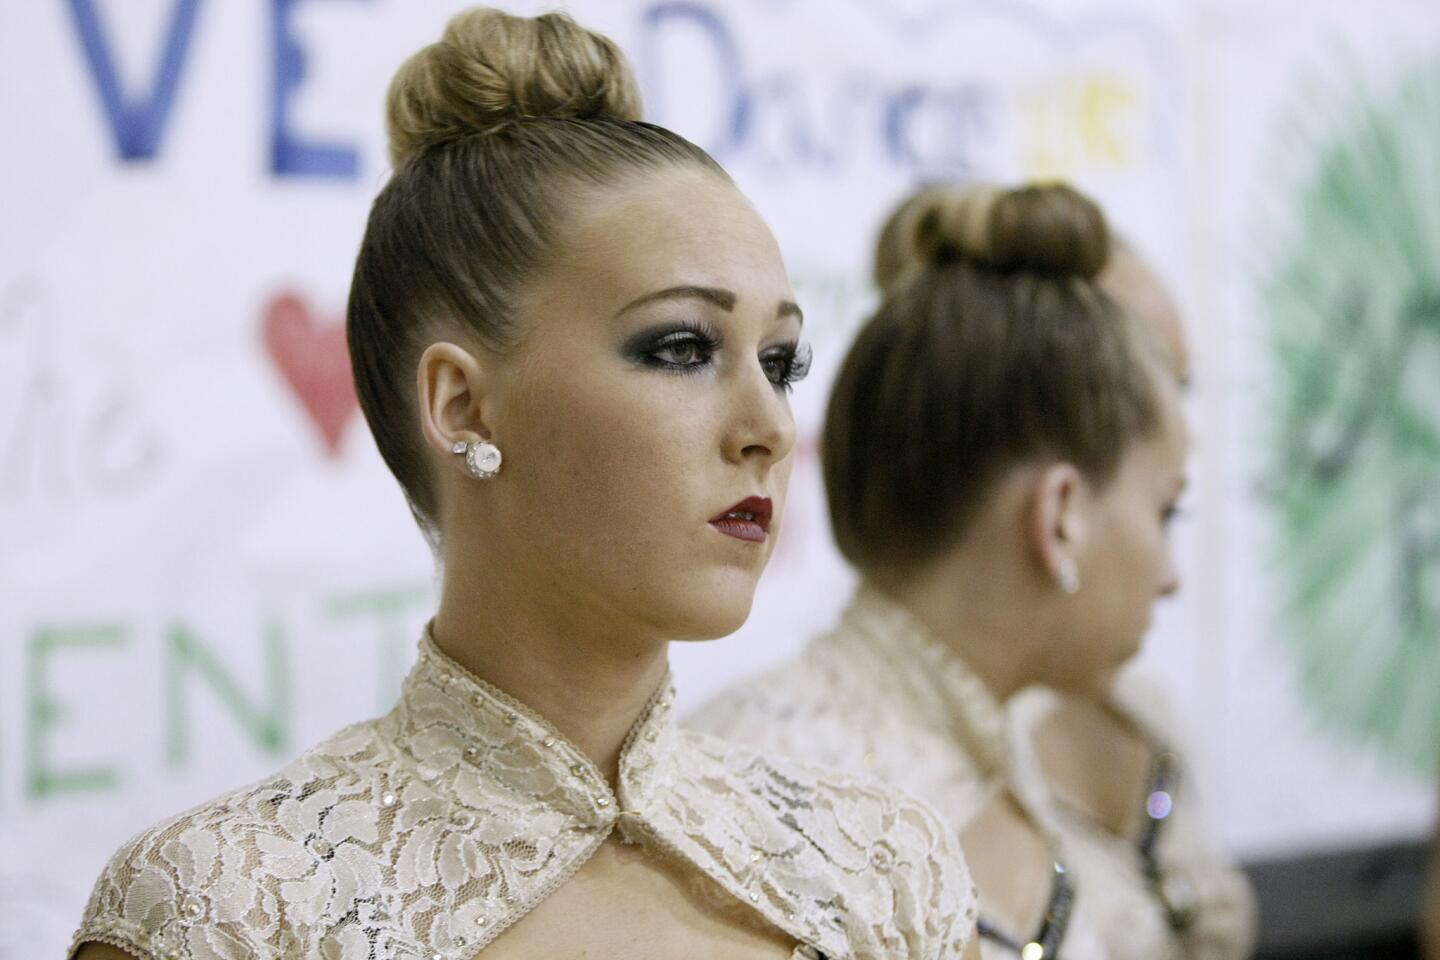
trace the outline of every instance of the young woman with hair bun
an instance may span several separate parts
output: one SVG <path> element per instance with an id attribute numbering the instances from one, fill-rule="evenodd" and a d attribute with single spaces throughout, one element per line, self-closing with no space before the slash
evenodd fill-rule
<path id="1" fill-rule="evenodd" d="M 618 48 L 559 14 L 525 19 L 478 7 L 455 16 L 441 38 L 402 66 L 388 93 L 393 174 L 375 200 L 356 264 L 346 322 L 357 390 L 367 423 L 440 562 L 440 602 L 394 710 L 345 729 L 268 778 L 147 829 L 120 849 L 98 880 L 75 940 L 80 958 L 433 958 L 510 957 L 948 959 L 974 950 L 974 893 L 954 836 L 929 808 L 884 786 L 676 729 L 673 723 L 667 644 L 725 636 L 744 622 L 783 516 L 795 429 L 787 393 L 807 368 L 799 311 L 772 234 L 714 160 L 677 134 L 641 121 L 637 88 Z"/>
<path id="2" fill-rule="evenodd" d="M 1043 774 L 1056 828 L 1111 958 L 1122 960 L 1169 958 L 1189 960 L 1241 960 L 1251 955 L 1255 943 L 1256 907 L 1248 881 L 1206 829 L 1192 772 L 1185 760 L 1181 736 L 1162 686 L 1139 670 L 1127 670 L 1101 696 L 1064 694 L 1051 688 L 1033 687 L 1012 699 L 1010 706 L 1020 762 Z M 1127 244 L 1116 242 L 1098 283 L 1150 338 L 1177 384 L 1191 382 L 1190 357 L 1180 312 L 1157 272 Z"/>
<path id="3" fill-rule="evenodd" d="M 1178 587 L 1165 530 L 1184 485 L 1188 441 L 1176 383 L 1154 343 L 1098 285 L 1113 246 L 1104 215 L 1091 200 L 1065 185 L 926 189 L 902 202 L 881 231 L 874 263 L 882 304 L 860 331 L 838 375 L 827 413 L 821 456 L 836 544 L 861 576 L 857 592 L 834 629 L 811 642 L 800 658 L 734 688 L 701 710 L 694 723 L 710 732 L 871 776 L 928 798 L 958 830 L 979 889 L 982 954 L 988 958 L 1088 960 L 1112 955 L 1053 826 L 1043 780 L 1015 753 L 1006 702 L 1037 683 L 1081 696 L 1100 697 L 1141 642 L 1155 600 Z"/>

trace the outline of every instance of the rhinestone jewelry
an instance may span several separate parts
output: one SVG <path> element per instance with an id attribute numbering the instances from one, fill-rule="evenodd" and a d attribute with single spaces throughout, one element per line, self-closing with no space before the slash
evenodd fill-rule
<path id="1" fill-rule="evenodd" d="M 503 457 L 499 448 L 490 442 L 482 440 L 467 444 L 465 452 L 466 461 L 470 474 L 478 479 L 488 479 L 497 475 L 500 471 Z"/>

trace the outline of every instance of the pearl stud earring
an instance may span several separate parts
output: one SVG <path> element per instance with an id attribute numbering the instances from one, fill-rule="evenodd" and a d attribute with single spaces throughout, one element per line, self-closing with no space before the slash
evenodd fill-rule
<path id="1" fill-rule="evenodd" d="M 1061 560 L 1058 579 L 1061 590 L 1068 595 L 1077 594 L 1080 588 L 1080 576 L 1076 562 L 1073 558 L 1067 557 Z"/>
<path id="2" fill-rule="evenodd" d="M 487 441 L 481 440 L 473 442 L 455 441 L 452 445 L 452 453 L 465 456 L 467 467 L 471 475 L 477 479 L 490 479 L 499 474 L 503 458 L 501 452 L 497 446 Z"/>

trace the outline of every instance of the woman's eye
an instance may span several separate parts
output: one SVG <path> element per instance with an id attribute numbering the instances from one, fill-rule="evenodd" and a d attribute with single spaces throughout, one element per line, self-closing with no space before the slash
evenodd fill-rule
<path id="1" fill-rule="evenodd" d="M 657 345 L 652 356 L 665 365 L 677 367 L 692 367 L 700 365 L 708 361 L 710 357 L 710 347 L 692 334 L 684 334 L 668 338 Z"/>
<path id="2" fill-rule="evenodd" d="M 812 352 L 809 344 L 789 344 L 766 353 L 761 358 L 762 367 L 771 383 L 788 390 L 807 375 L 811 366 Z"/>

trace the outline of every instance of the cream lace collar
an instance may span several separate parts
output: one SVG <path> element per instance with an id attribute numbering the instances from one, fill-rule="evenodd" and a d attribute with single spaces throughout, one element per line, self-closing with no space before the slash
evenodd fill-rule
<path id="1" fill-rule="evenodd" d="M 804 945 L 828 958 L 958 957 L 975 922 L 974 891 L 951 834 L 929 810 L 882 787 L 791 761 L 772 760 L 750 750 L 674 727 L 669 682 L 653 697 L 627 739 L 614 792 L 592 762 L 532 711 L 464 671 L 426 638 L 398 705 L 388 716 L 343 730 L 274 776 L 148 830 L 119 851 L 97 883 L 76 941 L 99 940 L 147 957 L 268 956 L 396 957 L 467 960 L 572 876 L 610 833 L 690 862 L 698 872 Z"/>

